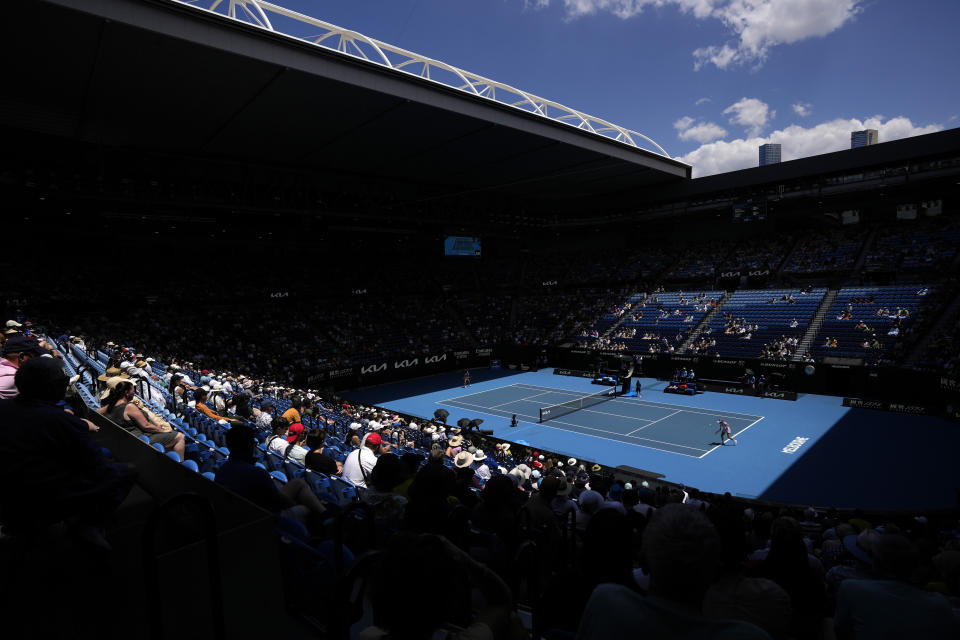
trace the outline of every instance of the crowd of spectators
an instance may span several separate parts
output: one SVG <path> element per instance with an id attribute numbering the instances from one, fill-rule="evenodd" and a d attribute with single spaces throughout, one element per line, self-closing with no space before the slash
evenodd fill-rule
<path id="1" fill-rule="evenodd" d="M 797 274 L 835 273 L 852 268 L 869 231 L 857 228 L 847 229 L 815 230 L 808 231 L 800 240 L 783 269 L 784 273 Z"/>
<path id="2" fill-rule="evenodd" d="M 801 336 L 788 336 L 782 335 L 779 339 L 771 341 L 763 346 L 760 357 L 766 359 L 785 360 L 792 359 L 796 352 L 799 342 Z"/>
<path id="3" fill-rule="evenodd" d="M 279 388 L 234 371 L 195 370 L 183 360 L 150 358 L 144 346 L 102 345 L 109 358 L 99 397 L 102 413 L 126 429 L 189 459 L 183 432 L 149 411 L 155 388 L 166 406 L 189 408 L 223 424 L 229 456 L 216 470 L 216 481 L 276 514 L 284 535 L 300 535 L 304 544 L 323 545 L 330 535 L 325 522 L 344 507 L 320 496 L 302 478 L 290 477 L 279 483 L 256 462 L 267 452 L 350 482 L 360 502 L 370 508 L 377 532 L 373 539 L 349 530 L 345 540 L 352 553 L 381 548 L 383 561 L 372 577 L 374 624 L 359 637 L 426 637 L 449 622 L 466 630 L 510 639 L 524 635 L 514 608 L 518 580 L 538 575 L 541 593 L 533 601 L 540 630 L 596 638 L 692 633 L 720 637 L 820 638 L 832 625 L 839 637 L 874 637 L 878 630 L 927 638 L 953 637 L 960 590 L 960 536 L 956 521 L 922 517 L 872 518 L 799 507 L 770 507 L 665 484 L 620 477 L 599 465 L 497 440 L 469 428 L 413 418 L 296 389 Z M 127 493 L 133 479 L 123 465 L 104 457 L 92 443 L 93 425 L 71 417 L 61 402 L 68 384 L 57 343 L 24 336 L 14 320 L 4 336 L 2 368 L 13 369 L 16 400 L 0 400 L 0 415 L 12 411 L 38 435 L 34 454 L 48 459 L 36 468 L 52 474 L 51 446 L 69 456 L 89 456 L 84 471 L 71 461 L 72 482 L 61 482 L 62 506 L 37 515 L 35 502 L 23 503 L 38 490 L 24 491 L 23 467 L 10 463 L 31 449 L 25 433 L 6 430 L 1 434 L 3 525 L 18 536 L 53 519 L 68 518 L 79 543 L 108 546 L 103 521 Z M 426 555 L 460 566 L 487 599 L 477 616 L 444 608 L 424 616 L 396 615 L 392 577 Z M 64 334 L 57 342 L 82 352 L 95 346 L 92 340 Z M 517 554 L 528 543 L 535 544 L 535 559 L 518 567 Z M 77 484 L 86 473 L 92 490 Z"/>
<path id="4" fill-rule="evenodd" d="M 864 263 L 864 269 L 869 272 L 889 272 L 940 269 L 947 268 L 957 255 L 957 247 L 960 242 L 960 230 L 952 217 L 915 222 L 903 222 L 880 230 L 876 236 Z"/>

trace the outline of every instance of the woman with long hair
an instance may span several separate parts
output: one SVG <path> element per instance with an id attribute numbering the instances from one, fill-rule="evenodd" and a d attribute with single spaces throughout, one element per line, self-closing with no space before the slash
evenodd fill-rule
<path id="1" fill-rule="evenodd" d="M 185 444 L 183 434 L 176 431 L 169 427 L 162 427 L 150 422 L 142 410 L 133 402 L 135 395 L 133 382 L 128 380 L 121 380 L 112 387 L 102 399 L 102 406 L 96 411 L 107 417 L 123 428 L 136 436 L 147 435 L 152 443 L 159 443 L 168 451 L 176 451 L 182 460 L 185 453 Z"/>

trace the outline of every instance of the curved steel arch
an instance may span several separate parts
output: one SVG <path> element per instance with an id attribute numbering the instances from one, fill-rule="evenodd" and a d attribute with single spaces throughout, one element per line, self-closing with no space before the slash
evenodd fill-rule
<path id="1" fill-rule="evenodd" d="M 425 79 L 543 117 L 636 148 L 641 148 L 670 159 L 669 154 L 657 143 L 645 135 L 513 87 L 458 68 L 448 64 L 368 37 L 355 31 L 349 30 L 263 0 L 170 0 L 205 10 L 273 32 L 284 35 Z M 275 27 L 268 14 L 288 19 L 311 28 L 321 28 L 321 33 L 301 34 L 288 33 Z M 431 70 L 443 72 L 455 78 L 456 82 L 445 82 L 432 76 Z M 638 140 L 644 141 L 653 147 L 639 144 Z M 420 73 L 414 73 L 411 68 L 420 68 Z"/>

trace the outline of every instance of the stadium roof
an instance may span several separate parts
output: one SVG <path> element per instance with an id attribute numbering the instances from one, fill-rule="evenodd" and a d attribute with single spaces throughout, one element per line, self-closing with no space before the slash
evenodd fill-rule
<path id="1" fill-rule="evenodd" d="M 470 74 L 471 88 L 457 88 L 401 70 L 171 0 L 47 0 L 14 0 L 6 3 L 2 34 L 5 58 L 11 61 L 0 94 L 4 126 L 90 144 L 308 170 L 356 190 L 375 183 L 391 202 L 455 202 L 486 197 L 514 199 L 530 213 L 562 213 L 593 209 L 624 210 L 641 192 L 690 177 L 690 166 L 627 143 L 625 130 L 610 129 L 622 142 L 593 132 L 610 123 L 578 114 L 559 121 L 530 112 L 529 108 L 547 109 L 545 100 L 528 95 L 528 110 L 492 99 L 493 82 Z M 357 35 L 341 29 L 338 38 L 358 41 Z M 442 64 L 422 58 L 421 69 Z M 253 6 L 253 2 L 226 2 L 224 6 Z"/>

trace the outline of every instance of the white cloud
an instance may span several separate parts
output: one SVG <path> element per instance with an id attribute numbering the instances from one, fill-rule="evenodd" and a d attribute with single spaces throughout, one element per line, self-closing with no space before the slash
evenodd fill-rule
<path id="1" fill-rule="evenodd" d="M 726 136 L 727 132 L 724 128 L 712 122 L 701 122 L 691 126 L 686 127 L 678 133 L 678 138 L 685 141 L 693 140 L 703 144 Z"/>
<path id="2" fill-rule="evenodd" d="M 694 123 L 694 119 L 688 116 L 684 116 L 676 121 L 673 125 L 675 129 L 681 132 L 687 129 Z"/>
<path id="3" fill-rule="evenodd" d="M 631 18 L 641 13 L 648 6 L 660 7 L 674 4 L 681 12 L 691 14 L 697 19 L 713 19 L 722 22 L 733 37 L 731 42 L 700 47 L 693 52 L 696 70 L 710 63 L 720 69 L 749 63 L 760 66 L 764 63 L 772 47 L 784 44 L 790 44 L 814 37 L 823 37 L 842 27 L 862 11 L 865 0 L 562 0 L 567 19 L 571 20 L 601 12 L 609 12 L 623 19 Z M 549 5 L 551 0 L 524 0 L 524 7 L 541 9 Z"/>
<path id="4" fill-rule="evenodd" d="M 564 5 L 568 19 L 574 19 L 584 16 L 606 11 L 614 14 L 622 19 L 630 18 L 642 12 L 644 7 L 649 4 L 654 4 L 656 0 L 564 0 Z M 550 0 L 536 0 L 547 4 Z"/>
<path id="5" fill-rule="evenodd" d="M 882 115 L 863 119 L 837 119 L 807 128 L 795 124 L 762 137 L 751 137 L 725 141 L 714 141 L 703 145 L 677 159 L 693 166 L 693 177 L 699 177 L 754 167 L 758 165 L 758 146 L 767 143 L 781 143 L 783 161 L 849 149 L 851 132 L 870 128 L 879 130 L 880 143 L 934 132 L 942 130 L 944 126 L 937 124 L 923 126 L 915 125 L 906 117 L 895 117 L 884 121 Z"/>
<path id="6" fill-rule="evenodd" d="M 696 49 L 693 54 L 695 60 L 694 65 L 694 70 L 698 71 L 704 66 L 710 62 L 720 69 L 725 69 L 737 59 L 738 51 L 726 44 L 721 47 L 713 45 Z"/>
<path id="7" fill-rule="evenodd" d="M 812 104 L 806 103 L 796 103 L 792 105 L 792 109 L 797 115 L 801 117 L 805 117 L 809 116 L 812 112 Z"/>
<path id="8" fill-rule="evenodd" d="M 756 136 L 760 134 L 768 121 L 774 118 L 776 112 L 770 110 L 768 105 L 759 99 L 745 97 L 726 108 L 722 113 L 727 116 L 731 114 L 730 123 L 742 125 L 748 129 L 748 136 Z"/>
<path id="9" fill-rule="evenodd" d="M 702 97 L 695 102 L 695 106 L 699 106 L 702 104 L 708 103 L 712 100 L 708 97 Z"/>

